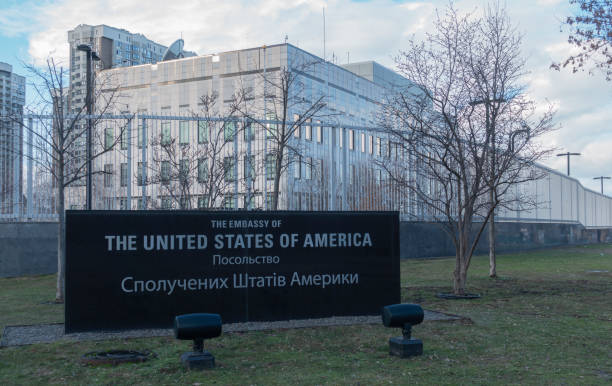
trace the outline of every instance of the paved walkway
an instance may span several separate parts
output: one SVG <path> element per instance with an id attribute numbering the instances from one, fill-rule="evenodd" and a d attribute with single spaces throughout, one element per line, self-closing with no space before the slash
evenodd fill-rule
<path id="1" fill-rule="evenodd" d="M 116 332 L 93 332 L 64 334 L 64 323 L 33 325 L 21 326 L 7 326 L 4 330 L 0 342 L 0 347 L 26 345 L 40 343 L 51 343 L 59 340 L 73 342 L 92 340 L 104 340 L 113 339 L 170 336 L 174 335 L 172 329 L 150 329 L 128 330 Z M 292 320 L 286 321 L 234 323 L 223 325 L 223 332 L 234 332 L 279 329 L 345 325 L 372 324 L 382 323 L 381 316 L 353 316 L 349 317 L 335 317 L 315 319 Z M 425 310 L 425 316 L 424 321 L 445 320 L 457 320 L 463 318 L 459 316 L 446 314 L 440 312 Z"/>

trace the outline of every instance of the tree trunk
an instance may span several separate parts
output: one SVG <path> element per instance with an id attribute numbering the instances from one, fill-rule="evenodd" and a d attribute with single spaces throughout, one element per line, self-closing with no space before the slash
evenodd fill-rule
<path id="1" fill-rule="evenodd" d="M 493 278 L 497 277 L 496 270 L 496 256 L 495 221 L 495 216 L 494 211 L 491 214 L 489 222 L 489 277 Z"/>
<path id="2" fill-rule="evenodd" d="M 279 143 L 279 147 L 276 159 L 275 160 L 275 170 L 274 183 L 272 203 L 272 210 L 278 210 L 278 203 L 280 184 L 281 174 L 281 170 L 282 162 L 284 154 L 284 145 Z"/>
<path id="3" fill-rule="evenodd" d="M 467 270 L 465 267 L 464 259 L 466 257 L 464 256 L 457 258 L 455 272 L 454 270 L 453 293 L 456 295 L 465 295 L 465 291 L 467 278 Z"/>
<path id="4" fill-rule="evenodd" d="M 464 295 L 466 286 L 467 276 L 467 256 L 469 237 L 471 227 L 470 227 L 463 224 L 458 227 L 458 244 L 456 248 L 456 264 L 454 272 L 453 293 L 456 295 Z"/>

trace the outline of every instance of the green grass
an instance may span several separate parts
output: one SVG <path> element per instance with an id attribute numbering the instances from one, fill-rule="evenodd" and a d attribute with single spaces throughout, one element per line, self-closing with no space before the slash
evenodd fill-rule
<path id="1" fill-rule="evenodd" d="M 41 344 L 0 349 L 0 384 L 292 384 L 555 384 L 612 384 L 612 246 L 597 245 L 501 255 L 498 259 L 498 279 L 487 278 L 488 260 L 486 256 L 475 257 L 469 275 L 468 290 L 483 294 L 482 299 L 466 301 L 445 301 L 434 297 L 435 293 L 450 290 L 454 259 L 423 259 L 402 261 L 402 301 L 420 303 L 424 308 L 462 315 L 469 319 L 452 322 L 427 322 L 413 328 L 413 335 L 424 341 L 424 355 L 406 360 L 388 356 L 387 339 L 400 332 L 377 325 L 314 328 L 225 334 L 220 338 L 205 342 L 205 347 L 215 355 L 218 368 L 203 372 L 188 372 L 181 367 L 178 356 L 189 349 L 189 343 L 167 338 L 130 339 L 94 342 Z M 62 322 L 62 306 L 40 303 L 54 299 L 54 276 L 41 276 L 15 279 L 0 279 L 0 325 Z M 92 367 L 81 365 L 78 359 L 86 352 L 111 349 L 147 349 L 156 352 L 157 358 L 145 363 Z M 609 272 L 589 273 L 593 270 L 605 270 Z"/>

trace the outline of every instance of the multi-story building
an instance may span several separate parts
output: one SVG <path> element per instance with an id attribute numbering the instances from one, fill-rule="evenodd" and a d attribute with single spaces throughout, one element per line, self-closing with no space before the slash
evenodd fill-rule
<path id="1" fill-rule="evenodd" d="M 168 47 L 150 40 L 143 35 L 104 25 L 91 26 L 82 23 L 72 30 L 68 31 L 68 41 L 70 48 L 70 103 L 74 109 L 85 103 L 86 91 L 87 56 L 86 52 L 77 49 L 78 45 L 84 44 L 88 45 L 96 52 L 100 59 L 94 63 L 94 70 L 98 70 L 160 62 Z"/>
<path id="2" fill-rule="evenodd" d="M 23 110 L 25 102 L 25 77 L 12 73 L 12 66 L 0 61 L 0 214 L 10 214 L 17 215 L 21 212 L 22 196 L 22 174 L 23 162 L 21 157 L 23 128 L 22 124 Z"/>
<path id="3" fill-rule="evenodd" d="M 137 116 L 128 124 L 109 121 L 103 135 L 110 140 L 123 129 L 122 145 L 97 160 L 96 170 L 102 171 L 94 189 L 98 208 L 134 208 L 143 206 L 168 208 L 184 207 L 269 208 L 275 170 L 272 158 L 279 144 L 269 132 L 279 129 L 278 121 L 284 116 L 292 123 L 308 117 L 292 135 L 287 144 L 287 159 L 280 184 L 279 209 L 379 209 L 396 207 L 401 204 L 385 180 L 380 163 L 397 151 L 384 133 L 374 130 L 380 103 L 391 86 L 409 84 L 407 79 L 374 62 L 352 64 L 345 68 L 323 60 L 290 44 L 281 44 L 108 70 L 103 72 L 120 91 L 131 113 Z M 175 168 L 183 170 L 192 182 L 187 191 L 176 197 L 180 187 L 171 182 Z M 224 176 L 214 182 L 221 194 L 209 198 L 210 185 L 213 163 L 222 166 Z M 223 133 L 221 151 L 210 154 L 213 139 L 219 132 Z M 292 81 L 283 112 L 282 84 L 288 76 Z M 311 115 L 307 112 L 317 103 L 324 107 Z M 82 196 L 73 194 L 73 204 L 79 204 Z"/>
<path id="4" fill-rule="evenodd" d="M 120 67 L 124 67 L 157 62 L 178 57 L 195 56 L 193 52 L 183 50 L 183 43 L 182 39 L 177 40 L 170 48 L 155 42 L 138 33 L 132 33 L 126 30 L 103 25 L 94 26 L 82 24 L 68 32 L 68 40 L 70 48 L 70 86 L 68 90 L 61 90 L 67 96 L 65 110 L 74 116 L 79 113 L 84 116 L 87 91 L 87 52 L 78 49 L 79 45 L 88 45 L 100 60 L 94 60 L 91 64 L 93 77 L 101 70 Z M 67 166 L 70 172 L 74 170 L 79 170 L 79 166 L 85 162 L 86 140 L 81 124 L 73 128 L 79 136 L 74 142 L 74 148 L 71 161 Z M 75 181 L 78 186 L 85 183 L 85 178 Z M 97 83 L 105 81 L 101 79 Z"/>

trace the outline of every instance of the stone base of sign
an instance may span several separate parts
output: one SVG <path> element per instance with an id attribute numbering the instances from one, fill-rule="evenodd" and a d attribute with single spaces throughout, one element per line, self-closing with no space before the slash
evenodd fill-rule
<path id="1" fill-rule="evenodd" d="M 404 358 L 414 356 L 422 355 L 423 351 L 423 342 L 419 339 L 406 339 L 403 337 L 394 337 L 389 339 L 390 354 Z"/>
<path id="2" fill-rule="evenodd" d="M 215 366 L 215 360 L 213 355 L 206 351 L 201 352 L 187 352 L 181 355 L 181 361 L 187 369 L 192 370 L 198 370 L 214 368 Z"/>

